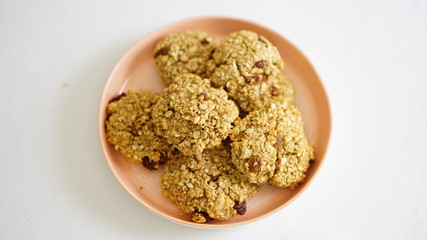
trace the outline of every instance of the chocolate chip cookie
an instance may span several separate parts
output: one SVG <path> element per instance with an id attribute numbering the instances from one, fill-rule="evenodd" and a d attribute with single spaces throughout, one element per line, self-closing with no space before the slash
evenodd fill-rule
<path id="1" fill-rule="evenodd" d="M 192 221 L 201 223 L 207 222 L 213 219 L 222 220 L 228 219 L 238 214 L 243 215 L 246 211 L 246 201 L 256 193 L 258 185 L 249 183 L 243 174 L 238 172 L 230 160 L 231 155 L 229 146 L 221 144 L 213 149 L 206 150 L 201 154 L 190 156 L 186 156 L 179 154 L 173 161 L 169 161 L 166 165 L 162 179 L 161 185 L 163 195 L 175 202 L 182 211 L 192 215 Z"/>
<path id="2" fill-rule="evenodd" d="M 159 100 L 153 107 L 152 113 L 154 130 L 156 134 L 164 138 L 185 155 L 189 155 L 201 153 L 205 149 L 213 148 L 221 143 L 229 134 L 232 124 L 239 114 L 238 108 L 234 102 L 228 99 L 227 94 L 224 90 L 211 87 L 208 79 L 202 79 L 198 76 L 193 74 L 183 74 L 178 76 L 173 83 L 166 88 L 162 93 Z"/>
<path id="3" fill-rule="evenodd" d="M 215 48 L 215 42 L 213 38 L 207 35 L 207 33 L 199 31 L 188 31 L 184 32 L 181 32 L 170 34 L 156 45 L 155 50 L 154 57 L 162 79 L 168 84 L 172 83 L 176 76 L 183 73 L 193 73 L 203 78 L 206 77 L 206 64 L 212 53 Z"/>

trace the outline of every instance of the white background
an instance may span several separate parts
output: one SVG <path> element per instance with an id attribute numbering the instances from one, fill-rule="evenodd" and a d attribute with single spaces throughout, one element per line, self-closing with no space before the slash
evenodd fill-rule
<path id="1" fill-rule="evenodd" d="M 201 239 L 427 239 L 427 126 L 427 1 L 418 1 L 236 1 L 227 0 L 205 1 L 88 1 L 84 0 L 62 1 L 41 1 L 1 0 L 0 8 L 0 239 Z M 230 229 L 216 230 L 194 229 L 164 220 L 141 206 L 120 187 L 107 165 L 100 147 L 97 124 L 98 106 L 103 87 L 116 62 L 133 43 L 150 32 L 167 24 L 190 17 L 220 15 L 242 18 L 257 22 L 279 32 L 299 47 L 315 66 L 329 95 L 333 114 L 333 129 L 329 150 L 323 166 L 308 190 L 289 206 L 277 213 L 252 224 Z"/>

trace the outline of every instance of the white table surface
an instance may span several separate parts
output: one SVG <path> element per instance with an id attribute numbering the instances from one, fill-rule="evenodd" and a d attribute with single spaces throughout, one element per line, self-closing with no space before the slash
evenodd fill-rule
<path id="1" fill-rule="evenodd" d="M 415 1 L 241 1 L 219 0 L 213 2 L 195 1 L 47 1 L 2 0 L 0 6 L 0 239 L 171 239 L 335 239 L 427 239 L 427 233 L 427 138 L 427 1 Z M 315 66 L 329 95 L 333 116 L 333 129 L 329 150 L 323 166 L 310 187 L 293 203 L 279 212 L 257 222 L 236 228 L 217 230 L 194 229 L 167 221 L 145 209 L 121 188 L 106 163 L 98 139 L 97 121 L 99 100 L 105 83 L 116 62 L 133 43 L 150 32 L 169 23 L 190 17 L 207 15 L 223 15 L 251 20 L 278 31 L 298 46 Z"/>

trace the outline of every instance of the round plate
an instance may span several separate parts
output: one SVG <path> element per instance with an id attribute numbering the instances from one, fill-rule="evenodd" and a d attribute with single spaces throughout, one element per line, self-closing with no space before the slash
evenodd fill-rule
<path id="1" fill-rule="evenodd" d="M 130 48 L 120 60 L 114 69 L 105 87 L 101 100 L 99 114 L 99 131 L 102 147 L 109 166 L 120 183 L 134 198 L 144 206 L 161 216 L 173 221 L 187 225 L 209 228 L 219 228 L 240 225 L 255 221 L 279 210 L 286 206 L 306 189 L 321 165 L 325 155 L 329 139 L 331 125 L 330 110 L 326 94 L 319 78 L 314 69 L 305 56 L 292 44 L 278 33 L 257 24 L 238 19 L 219 17 L 205 17 L 186 20 L 168 25 L 146 36 Z M 241 30 L 250 30 L 256 32 L 270 40 L 278 49 L 285 63 L 285 71 L 288 75 L 295 88 L 296 96 L 295 104 L 301 112 L 305 124 L 304 129 L 308 139 L 314 144 L 316 159 L 308 171 L 306 181 L 294 190 L 277 188 L 267 185 L 262 186 L 257 194 L 247 202 L 247 211 L 245 215 L 239 216 L 223 221 L 213 221 L 206 224 L 193 223 L 189 214 L 182 214 L 176 205 L 161 196 L 160 181 L 163 170 L 149 171 L 140 164 L 129 164 L 120 153 L 106 141 L 104 122 L 106 118 L 106 107 L 110 99 L 131 88 L 139 88 L 159 92 L 166 86 L 161 79 L 155 64 L 153 54 L 155 44 L 170 33 L 185 30 L 198 30 L 205 31 L 218 41 L 230 33 Z"/>

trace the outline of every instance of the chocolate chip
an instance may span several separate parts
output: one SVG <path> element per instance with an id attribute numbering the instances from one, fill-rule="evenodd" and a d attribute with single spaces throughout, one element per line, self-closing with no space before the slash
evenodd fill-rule
<path id="1" fill-rule="evenodd" d="M 203 211 L 200 211 L 196 210 L 195 209 L 194 214 L 199 214 L 204 218 L 205 218 L 206 221 L 204 222 L 209 222 L 213 220 L 215 220 L 209 216 L 209 214 Z"/>
<path id="2" fill-rule="evenodd" d="M 148 169 L 151 170 L 155 170 L 157 169 L 156 162 L 152 161 L 147 157 L 143 157 L 142 160 L 142 165 Z"/>
<path id="3" fill-rule="evenodd" d="M 248 165 L 248 167 L 250 172 L 257 172 L 261 169 L 262 163 L 262 159 L 258 156 L 251 156 L 251 157 L 247 159 L 249 167 Z"/>
<path id="4" fill-rule="evenodd" d="M 214 182 L 218 181 L 218 178 L 220 177 L 216 176 L 210 176 L 212 177 L 208 180 L 208 184 L 212 182 Z"/>
<path id="5" fill-rule="evenodd" d="M 255 62 L 254 66 L 258 68 L 262 68 L 268 65 L 268 62 L 265 60 L 260 60 L 256 62 Z"/>
<path id="6" fill-rule="evenodd" d="M 203 100 L 205 100 L 209 99 L 209 95 L 208 97 L 207 93 L 203 92 L 201 93 L 196 97 L 200 98 L 199 97 L 203 96 Z"/>
<path id="7" fill-rule="evenodd" d="M 246 204 L 246 203 L 244 200 L 242 203 L 238 203 L 236 200 L 234 207 L 233 205 L 233 209 L 235 209 L 239 215 L 244 215 L 247 209 Z"/>
<path id="8" fill-rule="evenodd" d="M 279 148 L 281 145 L 283 141 L 282 138 L 278 137 L 277 136 L 277 141 L 276 142 L 273 146 L 276 148 Z"/>
<path id="9" fill-rule="evenodd" d="M 168 47 L 164 47 L 160 49 L 155 53 L 154 57 L 156 58 L 157 56 L 164 55 L 168 55 L 170 48 Z"/>
<path id="10" fill-rule="evenodd" d="M 271 90 L 271 95 L 274 96 L 278 96 L 280 93 L 280 89 L 276 87 L 273 86 Z"/>
<path id="11" fill-rule="evenodd" d="M 314 160 L 312 159 L 310 159 L 309 162 L 309 164 L 313 164 Z"/>
<path id="12" fill-rule="evenodd" d="M 110 103 L 120 100 L 122 97 L 126 96 L 126 93 L 125 92 L 121 93 L 121 94 L 117 96 L 112 98 L 109 102 Z"/>
<path id="13" fill-rule="evenodd" d="M 205 45 L 210 43 L 205 37 L 201 42 L 202 45 Z"/>
<path id="14" fill-rule="evenodd" d="M 262 76 L 258 75 L 253 75 L 255 76 L 250 76 L 244 77 L 246 83 L 251 84 L 256 84 L 262 81 L 263 80 Z"/>

